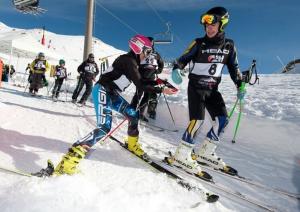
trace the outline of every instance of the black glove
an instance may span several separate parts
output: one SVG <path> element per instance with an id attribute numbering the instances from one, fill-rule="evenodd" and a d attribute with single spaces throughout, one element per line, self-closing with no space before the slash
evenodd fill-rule
<path id="1" fill-rule="evenodd" d="M 154 87 L 155 94 L 156 93 L 162 93 L 162 92 L 164 88 L 162 87 Z"/>
<path id="2" fill-rule="evenodd" d="M 180 69 L 179 65 L 175 63 L 172 70 L 179 69 Z"/>
<path id="3" fill-rule="evenodd" d="M 239 88 L 240 88 L 243 81 L 239 79 L 236 81 L 236 87 Z"/>

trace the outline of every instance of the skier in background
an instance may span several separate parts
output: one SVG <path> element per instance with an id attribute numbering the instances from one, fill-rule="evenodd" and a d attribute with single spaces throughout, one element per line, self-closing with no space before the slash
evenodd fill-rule
<path id="1" fill-rule="evenodd" d="M 156 76 L 156 75 L 161 73 L 163 69 L 164 65 L 164 63 L 159 53 L 154 50 L 154 40 L 152 37 L 148 37 L 152 44 L 153 51 L 148 57 L 141 61 L 139 68 L 139 71 L 141 75 L 143 82 L 147 84 L 155 84 Z M 147 111 L 149 115 L 150 118 L 155 119 L 156 117 L 156 108 L 158 103 L 157 96 L 158 98 L 157 93 L 153 92 L 143 92 L 143 90 L 139 90 L 137 88 L 135 94 L 132 99 L 131 104 L 136 109 L 139 105 L 140 107 L 140 119 L 144 121 L 148 122 L 148 119 L 145 117 L 144 112 L 145 109 L 148 105 L 148 109 Z"/>
<path id="2" fill-rule="evenodd" d="M 224 30 L 229 21 L 229 15 L 226 9 L 222 7 L 214 7 L 206 12 L 201 18 L 201 24 L 203 24 L 206 34 L 204 37 L 195 39 L 186 50 L 183 55 L 179 58 L 173 68 L 172 77 L 174 82 L 181 83 L 180 69 L 183 69 L 191 60 L 194 64 L 193 69 L 189 72 L 188 98 L 190 122 L 186 130 L 183 135 L 181 140 L 173 157 L 168 158 L 169 163 L 178 165 L 187 171 L 204 178 L 211 179 L 210 175 L 202 171 L 195 158 L 200 162 L 221 170 L 227 173 L 236 174 L 236 170 L 227 165 L 221 158 L 216 155 L 215 150 L 220 135 L 227 123 L 227 113 L 225 104 L 221 94 L 218 90 L 218 86 L 221 80 L 223 65 L 227 65 L 230 76 L 237 88 L 241 87 L 242 77 L 239 70 L 236 49 L 232 40 L 225 38 L 225 34 Z M 213 125 L 202 142 L 199 152 L 195 153 L 194 158 L 191 157 L 195 141 L 196 136 L 204 122 L 205 116 L 205 108 L 210 113 Z M 238 89 L 238 97 L 243 99 L 244 93 L 240 93 Z"/>
<path id="3" fill-rule="evenodd" d="M 46 73 L 49 69 L 50 71 L 50 65 L 46 59 L 44 53 L 40 52 L 37 57 L 31 64 L 31 69 L 32 73 L 30 78 L 30 82 L 29 93 L 33 94 L 31 95 L 35 95 L 37 94 L 39 89 L 41 88 L 46 84 L 45 81 L 47 82 L 45 79 L 45 71 Z"/>
<path id="4" fill-rule="evenodd" d="M 158 93 L 163 92 L 169 93 L 167 88 L 159 87 L 143 83 L 142 78 L 139 72 L 138 67 L 141 61 L 149 56 L 152 52 L 152 45 L 149 39 L 142 35 L 136 35 L 129 40 L 130 51 L 126 54 L 119 56 L 113 63 L 101 76 L 99 80 L 93 89 L 93 94 L 97 120 L 97 127 L 85 137 L 75 142 L 69 150 L 63 157 L 61 161 L 54 170 L 52 163 L 48 163 L 48 167 L 35 174 L 38 176 L 51 175 L 54 173 L 58 175 L 65 174 L 73 174 L 77 172 L 77 166 L 87 153 L 89 149 L 109 133 L 111 129 L 112 121 L 112 110 L 119 112 L 128 119 L 128 127 L 126 144 L 129 150 L 140 157 L 148 157 L 139 144 L 139 132 L 138 128 L 139 112 L 128 103 L 120 94 L 123 91 L 133 82 L 136 87 L 140 90 L 154 92 Z"/>
<path id="5" fill-rule="evenodd" d="M 59 96 L 60 90 L 63 83 L 66 78 L 67 80 L 67 69 L 65 67 L 65 61 L 62 59 L 59 60 L 59 66 L 58 64 L 55 68 L 55 83 L 52 92 L 52 97 L 54 101 L 57 101 L 57 99 Z"/>
<path id="6" fill-rule="evenodd" d="M 7 82 L 8 82 L 8 77 L 9 79 L 8 75 L 9 77 L 9 65 L 8 64 L 4 64 L 3 70 L 2 73 L 2 81 Z"/>
<path id="7" fill-rule="evenodd" d="M 14 77 L 13 76 L 16 72 L 16 71 L 13 65 L 10 65 L 10 69 L 9 74 L 10 72 L 10 78 Z"/>
<path id="8" fill-rule="evenodd" d="M 72 98 L 72 103 L 76 103 L 78 97 L 84 85 L 86 85 L 86 89 L 80 100 L 77 102 L 80 104 L 85 105 L 85 103 L 91 93 L 93 85 L 93 80 L 94 82 L 96 77 L 99 73 L 99 70 L 97 65 L 95 61 L 94 60 L 94 54 L 91 53 L 88 55 L 88 59 L 83 62 L 82 63 L 78 68 L 77 70 L 80 74 L 77 85 L 73 93 Z"/>

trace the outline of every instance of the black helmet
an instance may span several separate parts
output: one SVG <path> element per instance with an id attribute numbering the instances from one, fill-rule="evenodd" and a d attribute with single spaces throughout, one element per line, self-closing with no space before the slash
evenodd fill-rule
<path id="1" fill-rule="evenodd" d="M 220 22 L 220 26 L 219 30 L 222 31 L 224 31 L 224 29 L 228 23 L 229 21 L 229 14 L 227 10 L 223 7 L 214 7 L 209 10 L 204 14 L 201 17 L 201 21 L 200 19 L 201 24 L 212 24 L 218 22 Z"/>
<path id="2" fill-rule="evenodd" d="M 39 60 L 40 59 L 44 59 L 45 58 L 45 54 L 43 52 L 39 52 L 38 55 Z"/>
<path id="3" fill-rule="evenodd" d="M 94 62 L 94 54 L 93 53 L 89 53 L 88 56 L 88 61 L 93 62 Z"/>

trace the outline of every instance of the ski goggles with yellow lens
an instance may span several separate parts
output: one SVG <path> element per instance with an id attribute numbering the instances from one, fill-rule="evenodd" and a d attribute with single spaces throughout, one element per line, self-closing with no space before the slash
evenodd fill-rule
<path id="1" fill-rule="evenodd" d="M 207 24 L 211 25 L 209 24 L 214 24 L 220 21 L 220 18 L 218 16 L 209 14 L 204 14 L 201 18 L 201 23 L 203 24 Z"/>

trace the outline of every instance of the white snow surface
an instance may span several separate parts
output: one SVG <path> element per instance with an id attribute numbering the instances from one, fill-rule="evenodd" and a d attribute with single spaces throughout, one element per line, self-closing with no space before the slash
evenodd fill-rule
<path id="1" fill-rule="evenodd" d="M 166 211 L 260 211 L 261 209 L 231 197 L 198 181 L 192 181 L 193 184 L 220 194 L 220 200 L 214 204 L 205 203 L 197 193 L 186 190 L 164 174 L 157 172 L 113 142 L 108 140 L 103 144 L 95 144 L 92 153 L 78 165 L 82 173 L 71 176 L 63 176 L 43 179 L 12 174 L 0 170 L 0 212 L 45 212 L 62 211 L 66 212 L 97 211 L 141 211 L 145 212 Z M 241 124 L 235 144 L 231 144 L 237 113 L 235 113 L 218 146 L 217 152 L 225 162 L 238 170 L 241 175 L 268 186 L 283 189 L 295 193 L 300 193 L 300 145 L 299 141 L 300 131 L 300 75 L 281 75 L 260 75 L 260 85 L 247 86 L 247 91 Z M 15 77 L 10 83 L 2 83 L 0 90 L 0 167 L 22 170 L 28 172 L 35 172 L 46 166 L 46 160 L 51 159 L 56 165 L 73 143 L 93 130 L 96 124 L 94 108 L 88 107 L 79 107 L 68 102 L 54 102 L 49 99 L 45 88 L 40 91 L 41 97 L 31 97 L 21 88 L 13 85 L 26 85 L 26 76 Z M 166 97 L 175 120 L 175 127 L 172 121 L 165 101 L 162 95 L 157 111 L 158 115 L 155 124 L 169 128 L 177 128 L 179 132 L 159 132 L 140 126 L 140 142 L 147 153 L 154 158 L 163 159 L 169 150 L 174 152 L 188 123 L 187 94 L 187 79 L 185 78 L 178 94 Z M 299 201 L 279 194 L 252 186 L 210 171 L 215 181 L 233 190 L 238 191 L 275 208 L 278 211 L 300 211 Z M 83 37 L 59 35 L 46 31 L 46 38 L 52 38 L 52 53 L 65 56 L 67 68 L 76 74 L 76 68 L 81 61 Z M 235 100 L 236 91 L 229 76 L 224 75 L 220 89 L 230 112 Z M 103 44 L 97 39 L 99 49 L 95 51 L 96 57 L 107 56 L 121 52 L 111 47 L 104 51 Z M 23 72 L 29 59 L 14 58 L 13 63 L 19 72 Z M 8 27 L 0 22 L 0 38 L 3 33 L 13 33 L 22 30 Z M 127 127 L 126 124 L 113 134 L 122 141 L 126 135 Z M 207 120 L 196 142 L 198 147 L 210 125 Z M 37 39 L 41 38 L 41 30 L 36 29 L 24 31 Z M 124 95 L 128 100 L 134 94 L 134 85 L 127 89 Z M 59 99 L 71 101 L 71 93 L 62 93 Z M 113 127 L 123 120 L 119 115 L 113 118 Z M 1 57 L 8 61 L 10 56 L 0 51 Z M 69 80 L 65 83 L 70 87 L 77 82 Z M 170 78 L 166 69 L 162 78 Z M 58 61 L 52 61 L 55 65 Z"/>
<path id="2" fill-rule="evenodd" d="M 220 200 L 214 204 L 205 203 L 195 192 L 189 192 L 181 187 L 172 179 L 163 174 L 157 172 L 147 166 L 141 161 L 122 149 L 119 145 L 108 139 L 103 145 L 96 144 L 91 155 L 80 164 L 81 173 L 71 176 L 63 176 L 44 179 L 36 178 L 30 178 L 0 171 L 0 207 L 2 212 L 26 211 L 153 211 L 260 211 L 260 209 L 241 201 L 234 201 L 226 195 L 220 193 Z M 294 193 L 300 193 L 300 149 L 299 138 L 300 134 L 299 89 L 299 75 L 266 75 L 260 77 L 260 85 L 248 86 L 244 112 L 236 144 L 231 143 L 235 122 L 233 118 L 219 145 L 217 152 L 226 162 L 237 169 L 240 174 L 263 184 L 276 188 L 281 188 Z M 30 172 L 35 172 L 46 166 L 47 159 L 51 159 L 56 165 L 72 143 L 94 129 L 95 125 L 94 109 L 89 107 L 80 107 L 68 102 L 54 102 L 45 97 L 40 97 L 33 98 L 23 93 L 24 89 L 3 82 L 0 92 L 0 166 Z M 144 148 L 150 156 L 163 159 L 168 151 L 174 152 L 188 122 L 186 89 L 187 81 L 186 78 L 177 96 L 166 96 L 179 132 L 159 132 L 140 126 L 140 141 Z M 291 198 L 258 188 L 246 184 L 215 173 L 211 173 L 216 181 L 234 190 L 238 191 L 273 207 L 280 211 L 300 211 L 299 202 Z M 225 75 L 220 86 L 229 111 L 233 104 L 235 99 L 235 89 L 229 77 Z M 158 115 L 155 123 L 170 128 L 174 127 L 162 95 L 158 108 Z M 127 126 L 125 125 L 115 132 L 114 136 L 122 140 L 126 135 Z M 196 185 L 218 193 L 219 191 L 199 182 L 191 181 Z M 197 146 L 210 125 L 207 121 L 202 133 L 197 140 Z M 126 99 L 133 95 L 134 86 L 130 86 L 125 94 Z M 113 120 L 113 127 L 122 121 L 122 117 L 116 116 Z M 45 88 L 41 93 L 46 96 L 47 92 Z M 193 208 L 197 202 L 202 203 Z M 63 92 L 60 98 L 65 99 Z M 66 96 L 70 100 L 70 92 Z"/>

